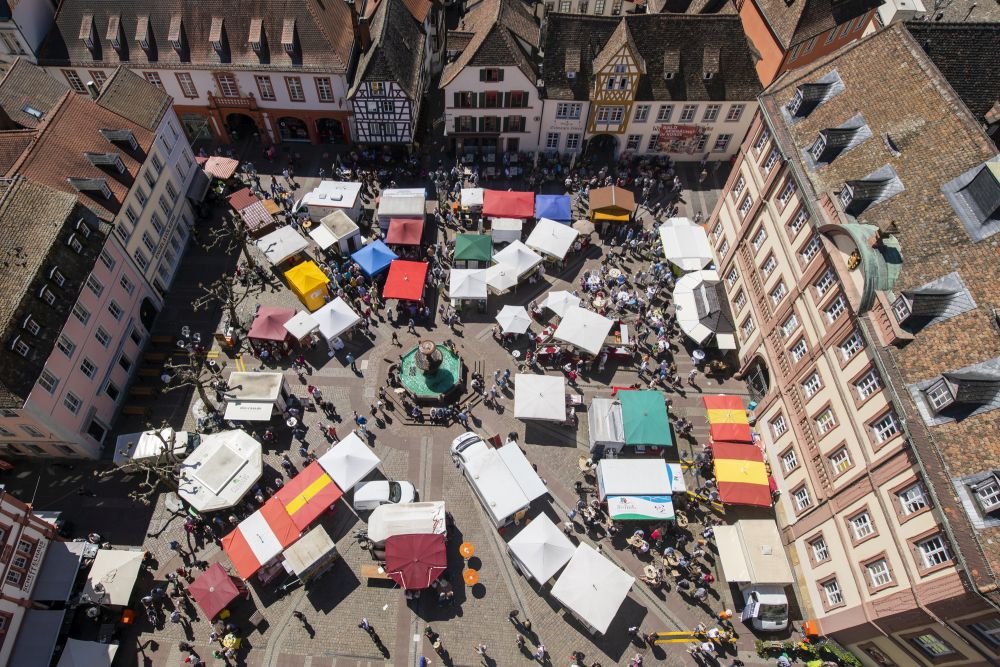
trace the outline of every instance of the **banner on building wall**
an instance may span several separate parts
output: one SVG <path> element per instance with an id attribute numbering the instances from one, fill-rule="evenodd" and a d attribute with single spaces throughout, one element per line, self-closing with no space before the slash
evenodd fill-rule
<path id="1" fill-rule="evenodd" d="M 657 133 L 656 152 L 693 154 L 703 149 L 700 146 L 701 139 L 706 135 L 706 128 L 696 125 L 663 124 L 658 127 Z"/>

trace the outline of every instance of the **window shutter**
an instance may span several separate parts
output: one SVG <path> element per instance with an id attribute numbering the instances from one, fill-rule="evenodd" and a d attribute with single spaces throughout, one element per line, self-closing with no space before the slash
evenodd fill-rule
<path id="1" fill-rule="evenodd" d="M 502 108 L 510 108 L 511 93 L 509 92 L 503 92 Z"/>
<path id="2" fill-rule="evenodd" d="M 510 117 L 508 116 L 504 116 L 503 119 L 502 131 L 506 132 L 509 131 L 509 125 Z"/>
<path id="3" fill-rule="evenodd" d="M 497 80 L 501 82 L 504 80 L 504 70 L 501 68 L 497 68 Z"/>
<path id="4" fill-rule="evenodd" d="M 484 83 L 487 79 L 487 69 L 483 68 L 485 69 L 480 69 L 480 81 L 484 81 Z"/>
<path id="5" fill-rule="evenodd" d="M 478 105 L 477 103 L 478 108 L 485 108 L 486 104 L 485 100 L 486 96 L 485 92 L 479 92 L 478 95 Z"/>
<path id="6" fill-rule="evenodd" d="M 478 131 L 480 132 L 484 132 L 485 130 L 486 122 L 485 124 L 486 118 L 487 117 L 481 116 L 478 120 Z"/>
<path id="7" fill-rule="evenodd" d="M 461 94 L 455 91 L 454 96 L 454 107 L 458 108 L 459 107 L 461 106 Z"/>

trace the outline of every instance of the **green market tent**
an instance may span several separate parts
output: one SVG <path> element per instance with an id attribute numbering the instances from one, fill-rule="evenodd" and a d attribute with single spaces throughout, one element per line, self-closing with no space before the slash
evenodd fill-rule
<path id="1" fill-rule="evenodd" d="M 489 235 L 473 234 L 458 234 L 455 240 L 454 260 L 459 261 L 480 261 L 489 262 L 492 258 L 492 239 Z"/>
<path id="2" fill-rule="evenodd" d="M 659 446 L 668 447 L 674 445 L 668 421 L 664 396 L 660 391 L 641 390 L 639 391 L 622 391 L 617 394 L 621 404 L 626 446 Z"/>

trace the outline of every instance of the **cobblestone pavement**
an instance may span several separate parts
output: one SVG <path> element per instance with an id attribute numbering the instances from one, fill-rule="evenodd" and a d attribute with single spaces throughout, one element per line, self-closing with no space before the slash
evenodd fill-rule
<path id="1" fill-rule="evenodd" d="M 384 477 L 412 481 L 424 500 L 443 499 L 455 520 L 456 531 L 449 536 L 450 578 L 457 583 L 455 607 L 442 608 L 429 598 L 408 603 L 397 588 L 365 582 L 360 574 L 361 565 L 371 562 L 369 554 L 357 546 L 352 533 L 364 524 L 345 500 L 321 521 L 336 541 L 341 558 L 323 578 L 278 599 L 274 586 L 251 582 L 252 601 L 233 605 L 233 620 L 248 632 L 236 664 L 276 667 L 337 667 L 380 664 L 413 665 L 424 655 L 434 664 L 518 666 L 532 661 L 514 645 L 518 632 L 506 618 L 511 609 L 533 622 L 531 639 L 545 643 L 554 665 L 569 665 L 571 651 L 583 651 L 587 663 L 626 664 L 635 653 L 643 653 L 647 664 L 681 665 L 692 662 L 681 643 L 651 648 L 630 644 L 626 629 L 635 624 L 644 632 L 687 629 L 733 603 L 725 586 L 716 585 L 722 598 L 710 600 L 711 608 L 694 608 L 673 592 L 655 594 L 638 580 L 606 636 L 591 636 L 541 588 L 512 568 L 503 540 L 511 534 L 497 534 L 447 452 L 450 441 L 463 430 L 458 427 L 408 426 L 399 421 L 398 409 L 371 429 Z M 357 338 L 348 345 L 358 359 L 359 375 L 323 352 L 309 357 L 316 367 L 306 381 L 320 388 L 349 422 L 353 410 L 366 414 L 393 361 L 419 339 L 454 340 L 467 365 L 481 364 L 487 373 L 512 366 L 512 357 L 491 338 L 492 316 L 471 319 L 455 334 L 442 326 L 420 331 L 419 338 L 401 331 L 402 350 L 389 344 L 390 326 L 377 326 L 373 342 Z M 552 499 L 536 508 L 559 522 L 577 499 L 573 484 L 579 479 L 578 457 L 589 449 L 585 412 L 578 428 L 529 425 L 514 419 L 512 396 L 506 397 L 499 412 L 478 405 L 472 413 L 477 430 L 486 435 L 516 431 L 524 449 L 548 485 Z M 153 629 L 142 619 L 120 652 L 122 664 L 183 665 L 178 641 L 191 641 L 208 664 L 224 664 L 212 656 L 208 623 L 189 607 L 190 622 Z M 169 512 L 162 496 L 154 507 L 142 544 L 157 558 L 156 581 L 184 563 L 168 546 L 172 539 L 186 543 L 182 517 Z M 489 314 L 508 303 L 524 304 L 547 289 L 573 289 L 583 271 L 601 261 L 595 251 L 583 263 L 574 260 L 562 274 L 546 276 L 546 285 L 525 285 L 513 294 L 490 299 Z M 694 440 L 704 442 L 708 433 L 699 392 L 745 394 L 741 383 L 703 383 L 701 389 L 673 396 L 672 412 L 694 422 Z M 197 293 L 190 284 L 177 290 L 183 301 L 159 324 L 175 336 L 181 322 L 190 323 L 208 339 L 214 326 L 211 318 L 184 310 Z M 609 366 L 606 372 L 580 382 L 586 404 L 592 396 L 609 395 L 609 385 L 628 385 L 636 380 L 635 369 Z M 193 426 L 188 393 L 165 394 L 154 412 L 176 426 Z M 456 546 L 465 540 L 476 544 L 480 583 L 468 590 L 461 586 L 462 561 Z M 278 475 L 280 455 L 287 450 L 300 467 L 289 433 L 279 431 L 277 442 L 265 452 L 265 480 Z M 710 211 L 726 174 L 712 174 L 712 189 L 684 193 L 691 211 Z M 619 544 L 604 540 L 604 553 L 633 575 L 641 574 L 643 563 Z M 329 446 L 315 425 L 326 418 L 306 412 L 308 447 L 319 455 Z M 184 273 L 201 275 L 215 266 L 210 256 L 194 249 L 185 259 Z M 259 303 L 299 307 L 295 296 L 284 288 L 259 294 Z M 439 633 L 451 660 L 440 660 L 422 635 L 426 625 Z M 229 564 L 216 542 L 195 549 L 199 560 Z M 214 350 L 230 371 L 259 365 L 251 357 L 231 358 Z M 741 657 L 752 664 L 753 636 L 743 631 L 740 646 Z M 366 616 L 384 644 L 383 652 L 357 624 Z M 295 393 L 305 397 L 305 385 L 293 371 L 284 372 Z M 256 608 L 267 620 L 254 632 L 245 621 Z M 691 366 L 686 354 L 676 358 L 682 378 Z M 489 646 L 485 661 L 474 653 L 478 642 Z M 301 178 L 302 191 L 308 191 L 317 179 Z M 142 424 L 126 423 L 120 431 L 137 430 Z M 681 442 L 682 456 L 690 455 L 690 443 Z M 347 422 L 336 424 L 342 437 L 349 429 Z M 293 616 L 293 610 L 305 613 L 306 625 Z M 116 543 L 138 544 L 133 538 L 113 539 Z M 113 511 L 124 510 L 119 501 L 106 507 Z M 594 544 L 586 534 L 575 538 Z M 151 577 L 139 586 L 152 587 Z"/>

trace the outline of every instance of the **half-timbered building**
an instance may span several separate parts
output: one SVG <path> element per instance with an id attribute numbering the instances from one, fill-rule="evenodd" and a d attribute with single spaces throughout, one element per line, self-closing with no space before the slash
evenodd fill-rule
<path id="1" fill-rule="evenodd" d="M 371 46 L 361 58 L 349 96 L 354 112 L 354 127 L 357 141 L 361 143 L 382 144 L 413 144 L 427 76 L 423 28 L 414 19 L 403 0 L 380 0 L 371 20 Z"/>

